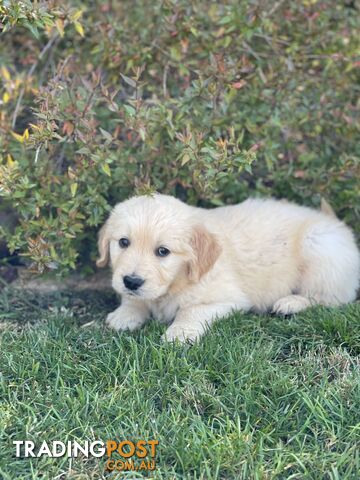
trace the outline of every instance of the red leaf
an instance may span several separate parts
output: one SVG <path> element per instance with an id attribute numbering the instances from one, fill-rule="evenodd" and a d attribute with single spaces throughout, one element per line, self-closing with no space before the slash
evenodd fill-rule
<path id="1" fill-rule="evenodd" d="M 243 88 L 246 83 L 246 81 L 245 80 L 242 80 L 235 82 L 231 84 L 232 87 L 236 89 L 240 89 Z"/>

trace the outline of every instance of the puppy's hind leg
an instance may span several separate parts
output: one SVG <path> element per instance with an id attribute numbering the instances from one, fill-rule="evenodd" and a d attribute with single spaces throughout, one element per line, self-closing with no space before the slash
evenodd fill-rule
<path id="1" fill-rule="evenodd" d="M 336 220 L 331 222 L 326 221 L 310 226 L 304 236 L 300 255 L 302 260 L 301 274 L 296 296 L 295 294 L 284 297 L 275 302 L 272 310 L 276 313 L 286 315 L 299 312 L 313 305 L 335 306 L 348 303 L 355 300 L 357 289 L 359 285 L 360 267 L 360 256 L 351 232 L 344 224 Z"/>
<path id="2" fill-rule="evenodd" d="M 318 304 L 328 306 L 336 306 L 354 301 L 359 284 L 360 270 L 360 255 L 350 230 L 340 222 L 330 224 L 326 222 L 311 226 L 304 237 L 303 252 L 304 267 L 298 291 L 301 295 L 309 299 L 312 304 Z"/>

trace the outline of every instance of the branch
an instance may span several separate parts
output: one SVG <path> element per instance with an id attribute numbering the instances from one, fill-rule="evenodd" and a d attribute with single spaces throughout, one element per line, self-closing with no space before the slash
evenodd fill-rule
<path id="1" fill-rule="evenodd" d="M 21 90 L 15 107 L 12 119 L 12 129 L 14 130 L 16 123 L 17 118 L 25 91 L 25 87 L 27 82 L 30 78 L 46 53 L 53 45 L 55 41 L 59 39 L 59 34 L 56 33 L 53 37 L 51 37 L 40 53 L 37 60 L 31 67 L 25 76 L 24 85 Z"/>

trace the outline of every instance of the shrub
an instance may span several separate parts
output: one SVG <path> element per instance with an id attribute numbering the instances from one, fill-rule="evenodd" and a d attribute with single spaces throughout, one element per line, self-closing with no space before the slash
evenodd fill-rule
<path id="1" fill-rule="evenodd" d="M 95 256 L 95 232 L 104 219 L 111 205 L 133 194 L 158 190 L 176 195 L 189 202 L 208 206 L 240 201 L 254 193 L 285 197 L 311 205 L 318 205 L 321 195 L 328 199 L 340 216 L 355 226 L 359 224 L 359 124 L 357 119 L 359 66 L 355 56 L 359 46 L 360 16 L 355 2 L 309 0 L 281 2 L 255 1 L 199 2 L 189 0 L 69 2 L 24 2 L 4 1 L 0 9 L 2 28 L 0 59 L 1 64 L 0 163 L 1 193 L 6 208 L 11 205 L 17 217 L 17 227 L 3 231 L 10 249 L 28 257 L 32 267 L 41 272 L 51 269 L 61 272 L 89 263 Z"/>

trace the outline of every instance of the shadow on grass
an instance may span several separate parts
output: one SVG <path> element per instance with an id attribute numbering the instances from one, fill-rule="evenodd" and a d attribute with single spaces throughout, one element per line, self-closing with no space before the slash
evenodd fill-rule
<path id="1" fill-rule="evenodd" d="M 360 301 L 353 304 L 338 308 L 313 307 L 299 314 L 287 317 L 283 317 L 267 314 L 262 315 L 237 312 L 220 322 L 216 322 L 211 329 L 211 337 L 221 337 L 222 342 L 234 336 L 264 336 L 282 341 L 282 349 L 278 357 L 286 358 L 294 343 L 300 343 L 304 345 L 325 344 L 329 346 L 340 346 L 347 349 L 351 355 L 360 354 Z M 102 323 L 107 314 L 119 306 L 120 302 L 117 294 L 110 290 L 102 291 L 66 291 L 47 293 L 42 293 L 31 291 L 22 291 L 10 288 L 4 288 L 0 294 L 0 321 L 17 325 L 32 324 L 59 316 L 66 318 L 68 323 L 76 327 L 94 321 Z M 149 322 L 141 334 L 137 332 L 130 334 L 136 338 L 150 330 L 163 330 L 164 327 L 158 327 L 157 322 Z"/>
<path id="2" fill-rule="evenodd" d="M 13 322 L 20 324 L 30 323 L 33 324 L 37 322 L 45 316 L 62 315 L 66 315 L 75 319 L 80 325 L 96 319 L 100 319 L 119 305 L 119 298 L 112 290 L 105 290 L 100 292 L 97 290 L 88 290 L 79 292 L 75 291 L 63 291 L 47 293 L 40 293 L 36 291 L 14 289 L 9 287 L 3 289 L 0 293 L 0 321 Z"/>

